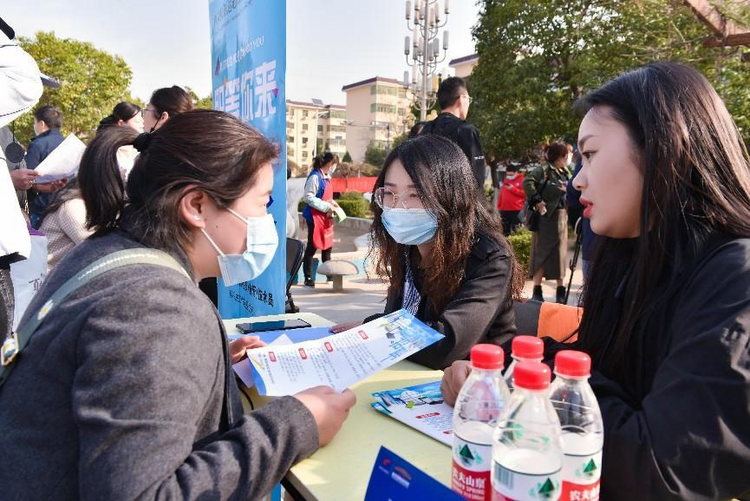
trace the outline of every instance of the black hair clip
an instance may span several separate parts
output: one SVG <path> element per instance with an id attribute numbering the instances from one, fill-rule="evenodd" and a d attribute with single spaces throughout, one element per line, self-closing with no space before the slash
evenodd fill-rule
<path id="1" fill-rule="evenodd" d="M 149 133 L 141 133 L 136 138 L 133 143 L 134 148 L 139 152 L 142 152 L 148 149 L 152 139 L 152 135 Z"/>

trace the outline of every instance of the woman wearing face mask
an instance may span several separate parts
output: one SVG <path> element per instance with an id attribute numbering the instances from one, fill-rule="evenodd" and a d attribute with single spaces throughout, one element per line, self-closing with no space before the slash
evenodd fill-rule
<path id="1" fill-rule="evenodd" d="M 471 346 L 479 342 L 501 343 L 515 333 L 512 299 L 522 288 L 523 277 L 517 266 L 510 246 L 502 233 L 502 224 L 497 214 L 477 193 L 475 179 L 465 154 L 452 140 L 434 135 L 423 135 L 403 143 L 390 153 L 378 178 L 373 195 L 372 255 L 377 273 L 390 284 L 384 313 L 404 308 L 446 336 L 443 340 L 414 355 L 411 360 L 433 368 L 444 368 L 453 361 L 467 357 Z"/>
<path id="2" fill-rule="evenodd" d="M 142 110 L 143 122 L 143 127 L 146 132 L 153 132 L 161 127 L 178 114 L 193 110 L 194 106 L 192 100 L 187 92 L 179 86 L 175 85 L 171 87 L 161 88 L 154 91 L 147 106 Z"/>
<path id="3" fill-rule="evenodd" d="M 330 260 L 334 236 L 332 211 L 339 206 L 333 199 L 333 189 L 331 183 L 331 176 L 337 167 L 339 160 L 337 155 L 327 151 L 315 157 L 312 170 L 306 181 L 302 200 L 307 204 L 302 213 L 307 223 L 308 239 L 303 260 L 304 287 L 315 288 L 315 282 L 312 272 L 312 262 L 317 249 L 322 251 L 322 263 Z"/>
<path id="4" fill-rule="evenodd" d="M 2 496 L 8 499 L 95 499 L 120 500 L 145 499 L 214 499 L 258 499 L 278 483 L 292 465 L 332 439 L 354 402 L 354 394 L 321 387 L 272 401 L 259 410 L 243 414 L 231 365 L 253 341 L 228 346 L 221 318 L 195 284 L 200 278 L 222 276 L 228 284 L 254 279 L 267 266 L 279 242 L 272 217 L 267 212 L 277 148 L 236 118 L 221 112 L 202 110 L 176 116 L 155 134 L 138 134 L 128 127 L 110 127 L 92 140 L 82 158 L 78 179 L 87 211 L 87 223 L 97 233 L 70 252 L 51 272 L 21 321 L 22 328 L 40 312 L 45 318 L 14 365 L 14 369 L 0 390 L 0 425 L 7 439 L 0 441 Z M 57 304 L 49 298 L 81 270 L 101 258 L 126 249 L 137 249 L 139 255 L 159 255 L 171 265 L 133 264 L 103 272 Z M 141 151 L 125 190 L 116 160 L 117 149 L 130 143 Z"/>
<path id="5" fill-rule="evenodd" d="M 584 115 L 578 138 L 584 166 L 572 182 L 579 191 L 593 231 L 598 235 L 590 279 L 586 284 L 578 342 L 572 346 L 590 353 L 593 362 L 591 384 L 599 402 L 604 422 L 601 498 L 610 500 L 750 499 L 750 297 L 750 163 L 744 142 L 721 98 L 703 76 L 692 68 L 672 63 L 658 63 L 624 74 L 582 99 Z M 463 368 L 458 363 L 445 372 L 446 388 L 456 388 Z M 547 355 L 550 360 L 557 350 L 572 347 L 548 342 Z"/>
<path id="6" fill-rule="evenodd" d="M 507 165 L 505 178 L 504 178 L 498 200 L 498 209 L 500 212 L 503 223 L 503 230 L 505 235 L 508 235 L 514 231 L 521 225 L 519 214 L 523 207 L 526 196 L 523 187 L 524 175 L 520 173 L 517 165 Z"/>
<path id="7" fill-rule="evenodd" d="M 523 187 L 530 206 L 534 208 L 541 216 L 539 220 L 539 229 L 533 233 L 530 266 L 529 272 L 533 282 L 533 300 L 544 301 L 541 285 L 542 279 L 557 280 L 556 299 L 557 303 L 564 303 L 565 289 L 563 285 L 567 256 L 568 243 L 567 217 L 565 205 L 565 194 L 570 175 L 568 165 L 572 158 L 572 146 L 562 142 L 554 142 L 544 147 L 545 162 L 527 173 L 523 182 Z"/>

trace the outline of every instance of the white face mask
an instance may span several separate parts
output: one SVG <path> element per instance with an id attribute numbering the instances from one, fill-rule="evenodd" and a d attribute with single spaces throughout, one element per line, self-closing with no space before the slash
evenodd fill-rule
<path id="1" fill-rule="evenodd" d="M 517 173 L 515 172 L 507 172 L 506 174 L 506 178 L 510 180 L 514 179 L 517 175 Z"/>
<path id="2" fill-rule="evenodd" d="M 246 244 L 247 248 L 243 254 L 224 254 L 203 228 L 201 230 L 219 255 L 218 260 L 222 278 L 226 286 L 230 286 L 255 279 L 268 267 L 278 247 L 278 236 L 272 214 L 266 214 L 265 216 L 244 218 L 231 209 L 226 209 L 232 214 L 247 224 Z"/>

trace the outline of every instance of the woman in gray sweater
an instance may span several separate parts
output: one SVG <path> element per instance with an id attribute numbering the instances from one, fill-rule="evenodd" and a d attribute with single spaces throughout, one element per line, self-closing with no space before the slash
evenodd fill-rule
<path id="1" fill-rule="evenodd" d="M 277 149 L 257 132 L 226 113 L 203 110 L 178 115 L 153 134 L 139 134 L 128 128 L 112 128 L 93 138 L 82 159 L 78 180 L 87 211 L 87 224 L 96 233 L 69 253 L 54 269 L 28 309 L 21 326 L 70 278 L 99 258 L 121 250 L 149 248 L 167 252 L 186 272 L 149 264 L 135 264 L 111 270 L 83 285 L 53 308 L 16 361 L 13 372 L 0 390 L 0 459 L 0 483 L 2 500 L 33 500 L 258 499 L 270 490 L 293 465 L 333 438 L 354 403 L 354 394 L 320 387 L 274 401 L 260 409 L 244 415 L 229 363 L 240 358 L 247 344 L 229 346 L 219 315 L 195 284 L 202 278 L 223 276 L 228 283 L 252 279 L 266 268 L 277 242 L 273 220 L 266 212 Z M 116 159 L 117 149 L 130 143 L 141 151 L 125 191 Z"/>

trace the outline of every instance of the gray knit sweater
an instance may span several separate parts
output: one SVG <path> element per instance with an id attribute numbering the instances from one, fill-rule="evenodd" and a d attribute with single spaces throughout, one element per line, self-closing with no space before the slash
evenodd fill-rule
<path id="1" fill-rule="evenodd" d="M 17 361 L 13 374 L 0 391 L 0 494 L 2 501 L 29 500 L 244 500 L 260 498 L 278 482 L 293 464 L 316 451 L 319 435 L 312 414 L 294 397 L 281 398 L 256 411 L 243 415 L 237 389 L 224 356 L 226 338 L 212 304 L 191 281 L 173 270 L 153 265 L 135 265 L 106 272 L 68 297 L 47 317 Z M 65 281 L 87 265 L 110 252 L 141 246 L 125 232 L 119 231 L 86 240 L 66 256 L 51 273 L 27 311 L 35 312 Z M 189 262 L 181 249 L 170 253 L 191 273 Z M 227 412 L 222 413 L 225 387 L 229 387 Z"/>

